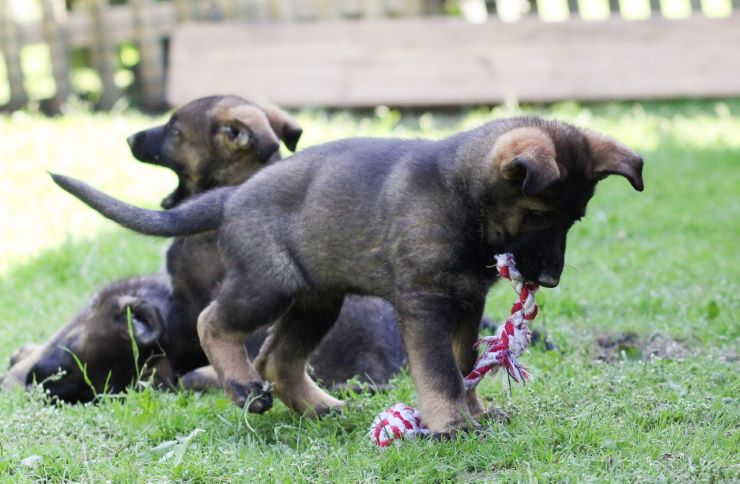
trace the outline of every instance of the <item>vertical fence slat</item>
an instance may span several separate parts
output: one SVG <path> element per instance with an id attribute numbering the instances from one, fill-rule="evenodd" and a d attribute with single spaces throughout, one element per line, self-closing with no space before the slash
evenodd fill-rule
<path id="1" fill-rule="evenodd" d="M 174 0 L 174 4 L 175 8 L 176 16 L 178 23 L 183 23 L 189 21 L 193 16 L 193 11 L 192 4 L 191 0 Z"/>
<path id="2" fill-rule="evenodd" d="M 7 76 L 10 94 L 9 101 L 3 106 L 3 110 L 12 111 L 19 109 L 27 104 L 28 98 L 24 85 L 24 77 L 21 65 L 20 54 L 20 44 L 17 25 L 10 11 L 8 0 L 0 0 L 0 45 L 5 62 Z"/>
<path id="3" fill-rule="evenodd" d="M 653 16 L 654 15 L 660 15 L 661 13 L 661 9 L 660 0 L 650 0 L 650 8 Z"/>
<path id="4" fill-rule="evenodd" d="M 117 55 L 116 47 L 112 41 L 106 20 L 107 0 L 85 0 L 91 27 L 95 41 L 91 47 L 92 62 L 100 77 L 102 85 L 102 93 L 97 105 L 101 109 L 110 109 L 121 96 L 120 91 L 114 81 Z"/>
<path id="5" fill-rule="evenodd" d="M 241 19 L 247 20 L 250 22 L 262 22 L 269 18 L 268 0 L 241 0 L 241 6 L 239 14 Z"/>
<path id="6" fill-rule="evenodd" d="M 619 15 L 620 13 L 620 7 L 619 0 L 608 0 L 608 7 L 609 5 L 610 14 L 615 14 Z"/>
<path id="7" fill-rule="evenodd" d="M 528 3 L 530 8 L 529 9 L 529 13 L 533 15 L 538 15 L 538 5 L 537 0 L 527 0 Z"/>
<path id="8" fill-rule="evenodd" d="M 338 17 L 338 13 L 337 2 L 330 0 L 319 0 L 315 2 L 318 15 L 322 18 L 329 19 L 333 19 Z"/>
<path id="9" fill-rule="evenodd" d="M 223 13 L 223 19 L 233 19 L 236 13 L 236 9 L 235 0 L 221 0 L 220 3 L 221 10 Z"/>
<path id="10" fill-rule="evenodd" d="M 369 18 L 375 18 L 383 16 L 383 6 L 380 0 L 362 0 L 362 8 L 363 16 Z"/>
<path id="11" fill-rule="evenodd" d="M 140 55 L 139 71 L 144 105 L 145 109 L 157 110 L 165 107 L 164 76 L 164 52 L 162 41 L 157 32 L 151 6 L 153 0 L 129 0 L 130 5 L 133 10 L 135 33 Z"/>
<path id="12" fill-rule="evenodd" d="M 567 0 L 567 4 L 570 16 L 578 16 L 579 14 L 579 9 L 578 0 Z"/>
<path id="13" fill-rule="evenodd" d="M 62 106 L 66 101 L 71 93 L 70 74 L 71 70 L 69 45 L 67 39 L 66 16 L 66 8 L 64 0 L 42 0 L 43 26 L 43 32 L 44 38 L 49 47 L 52 71 L 55 84 L 55 94 L 51 101 L 51 112 L 60 113 Z"/>
<path id="14" fill-rule="evenodd" d="M 415 16 L 422 15 L 422 6 L 420 0 L 402 0 L 402 14 L 405 16 Z"/>
<path id="15" fill-rule="evenodd" d="M 690 6 L 692 11 L 695 12 L 701 12 L 702 10 L 701 0 L 690 0 Z"/>
<path id="16" fill-rule="evenodd" d="M 294 11 L 291 0 L 271 0 L 269 3 L 270 9 L 270 13 L 272 18 L 277 19 L 284 21 L 290 20 L 294 18 Z"/>
<path id="17" fill-rule="evenodd" d="M 440 15 L 444 13 L 444 0 L 423 0 L 423 6 L 424 10 L 427 15 Z"/>

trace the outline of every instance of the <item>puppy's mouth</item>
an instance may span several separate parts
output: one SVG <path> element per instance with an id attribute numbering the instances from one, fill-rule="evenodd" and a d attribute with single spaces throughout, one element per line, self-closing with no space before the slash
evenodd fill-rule
<path id="1" fill-rule="evenodd" d="M 173 168 L 174 164 L 160 155 L 153 155 L 136 153 L 131 152 L 135 159 L 144 163 L 151 164 L 168 168 Z"/>

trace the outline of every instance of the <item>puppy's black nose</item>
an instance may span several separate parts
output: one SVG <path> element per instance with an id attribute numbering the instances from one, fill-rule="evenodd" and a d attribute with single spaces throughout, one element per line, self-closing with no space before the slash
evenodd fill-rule
<path id="1" fill-rule="evenodd" d="M 548 274 L 541 274 L 538 278 L 538 284 L 545 287 L 552 288 L 556 287 L 559 283 L 559 278 L 553 276 Z"/>
<path id="2" fill-rule="evenodd" d="M 138 132 L 137 134 L 133 134 L 131 135 L 127 138 L 127 142 L 131 150 L 132 149 L 133 149 L 136 143 L 137 137 Z"/>

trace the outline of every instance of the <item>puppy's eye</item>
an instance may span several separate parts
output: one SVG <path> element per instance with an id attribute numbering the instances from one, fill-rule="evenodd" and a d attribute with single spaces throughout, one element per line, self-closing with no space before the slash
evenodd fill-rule
<path id="1" fill-rule="evenodd" d="M 545 222 L 549 220 L 549 216 L 548 212 L 538 211 L 529 211 L 526 216 L 526 221 L 534 224 L 541 223 Z"/>
<path id="2" fill-rule="evenodd" d="M 239 134 L 239 130 L 236 128 L 232 126 L 226 126 L 225 130 L 231 139 L 235 139 Z"/>
<path id="3" fill-rule="evenodd" d="M 170 133 L 173 137 L 178 138 L 182 137 L 181 136 L 181 132 L 176 128 L 172 128 L 170 131 Z"/>

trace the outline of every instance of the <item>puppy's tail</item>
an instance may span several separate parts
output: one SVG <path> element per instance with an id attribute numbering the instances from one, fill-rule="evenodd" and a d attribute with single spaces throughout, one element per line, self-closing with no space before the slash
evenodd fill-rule
<path id="1" fill-rule="evenodd" d="M 51 177 L 57 185 L 106 217 L 134 231 L 148 235 L 169 237 L 190 235 L 218 228 L 222 219 L 223 207 L 230 194 L 234 191 L 235 187 L 225 187 L 212 190 L 188 200 L 174 208 L 166 211 L 157 211 L 140 208 L 114 198 L 79 180 L 65 176 L 51 173 Z"/>

